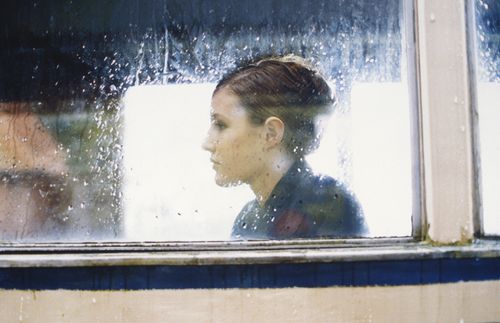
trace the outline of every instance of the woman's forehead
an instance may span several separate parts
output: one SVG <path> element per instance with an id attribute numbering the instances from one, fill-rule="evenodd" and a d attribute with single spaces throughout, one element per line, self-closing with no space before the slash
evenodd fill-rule
<path id="1" fill-rule="evenodd" d="M 238 97 L 225 89 L 219 91 L 213 96 L 211 104 L 211 116 L 220 116 L 228 118 L 243 117 L 241 116 L 247 117 L 247 112 L 243 107 Z"/>

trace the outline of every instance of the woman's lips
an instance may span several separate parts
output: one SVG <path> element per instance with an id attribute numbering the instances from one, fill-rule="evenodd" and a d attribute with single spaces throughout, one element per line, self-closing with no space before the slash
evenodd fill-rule
<path id="1" fill-rule="evenodd" d="M 213 159 L 210 159 L 210 160 L 212 164 L 212 168 L 214 169 L 221 164 L 220 163 L 220 162 L 217 161 Z"/>

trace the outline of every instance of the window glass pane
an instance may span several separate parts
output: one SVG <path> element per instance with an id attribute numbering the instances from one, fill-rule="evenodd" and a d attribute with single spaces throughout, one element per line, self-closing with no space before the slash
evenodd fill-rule
<path id="1" fill-rule="evenodd" d="M 212 92 L 220 78 L 242 62 L 268 55 L 294 54 L 305 58 L 320 70 L 336 94 L 337 104 L 333 113 L 319 120 L 322 138 L 319 148 L 305 158 L 313 171 L 334 178 L 345 187 L 345 192 L 358 200 L 371 236 L 402 236 L 411 234 L 412 194 L 410 111 L 405 38 L 404 8 L 401 0 L 346 2 L 342 0 L 309 2 L 305 0 L 211 1 L 158 0 L 154 1 L 62 1 L 6 2 L 0 15 L 6 26 L 1 34 L 0 113 L 0 241 L 29 241 L 150 240 L 171 241 L 229 239 L 235 218 L 247 202 L 256 197 L 248 185 L 221 187 L 216 184 L 209 153 L 201 148 L 210 126 Z"/>
<path id="2" fill-rule="evenodd" d="M 500 99 L 500 2 L 493 0 L 475 0 L 477 58 L 478 62 L 477 77 L 477 89 L 479 124 L 480 151 L 482 183 L 482 201 L 484 230 L 486 234 L 500 234 L 500 202 L 497 195 L 500 190 L 500 168 L 500 145 L 498 141 L 500 137 L 500 109 L 498 103 Z"/>

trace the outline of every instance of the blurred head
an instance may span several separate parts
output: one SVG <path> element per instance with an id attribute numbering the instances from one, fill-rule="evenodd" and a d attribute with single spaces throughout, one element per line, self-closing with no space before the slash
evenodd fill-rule
<path id="1" fill-rule="evenodd" d="M 300 58 L 293 56 L 264 59 L 241 67 L 228 74 L 217 84 L 212 97 L 212 124 L 204 148 L 212 152 L 212 160 L 217 173 L 216 180 L 220 185 L 238 182 L 249 182 L 251 178 L 264 170 L 270 150 L 279 150 L 293 159 L 299 159 L 311 152 L 318 146 L 318 130 L 315 122 L 318 116 L 330 111 L 335 101 L 332 91 L 323 77 Z"/>

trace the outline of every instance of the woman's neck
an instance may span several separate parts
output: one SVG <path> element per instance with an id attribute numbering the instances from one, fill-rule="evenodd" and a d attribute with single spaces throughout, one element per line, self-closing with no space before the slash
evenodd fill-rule
<path id="1" fill-rule="evenodd" d="M 294 159 L 288 156 L 281 156 L 280 158 L 272 159 L 271 163 L 260 172 L 259 176 L 257 176 L 249 183 L 252 190 L 253 191 L 260 206 L 263 206 L 269 197 L 276 185 L 280 180 L 288 171 L 295 161 Z"/>

